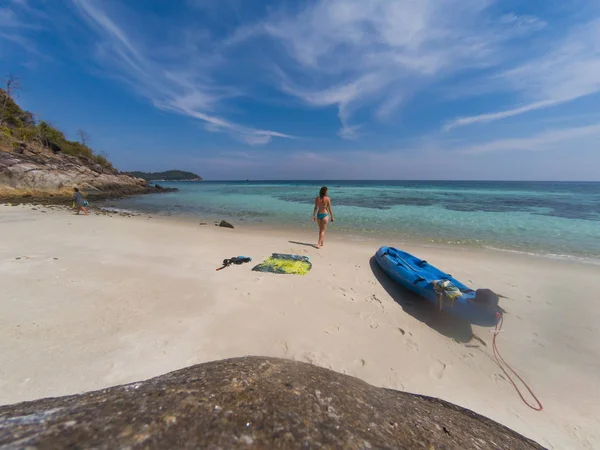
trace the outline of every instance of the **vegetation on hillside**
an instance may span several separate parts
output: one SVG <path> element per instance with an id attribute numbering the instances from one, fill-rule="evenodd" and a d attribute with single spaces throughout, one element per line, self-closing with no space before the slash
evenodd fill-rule
<path id="1" fill-rule="evenodd" d="M 170 181 L 188 181 L 192 180 L 201 181 L 202 179 L 199 175 L 195 174 L 195 173 L 177 170 L 168 170 L 170 171 L 158 172 L 141 172 L 139 171 L 129 172 L 133 175 L 139 178 L 141 178 L 147 181 L 161 180 Z"/>
<path id="2" fill-rule="evenodd" d="M 45 121 L 37 121 L 33 114 L 20 108 L 14 100 L 14 90 L 18 88 L 18 81 L 13 76 L 5 81 L 5 89 L 0 88 L 0 148 L 10 151 L 16 151 L 24 145 L 37 145 L 45 147 L 56 153 L 60 152 L 64 154 L 84 158 L 105 168 L 113 169 L 112 164 L 102 155 L 96 154 L 87 144 L 89 138 L 84 131 L 78 132 L 81 142 L 68 140 L 62 132 Z"/>

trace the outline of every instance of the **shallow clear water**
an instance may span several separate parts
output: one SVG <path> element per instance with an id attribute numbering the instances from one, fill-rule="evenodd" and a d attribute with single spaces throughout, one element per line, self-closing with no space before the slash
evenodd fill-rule
<path id="1" fill-rule="evenodd" d="M 173 182 L 160 184 L 179 188 L 179 192 L 136 197 L 110 202 L 110 206 L 154 214 L 164 214 L 255 223 L 311 228 L 312 205 L 321 185 L 327 184 L 332 202 L 336 221 L 330 225 L 333 229 L 355 234 L 385 233 L 391 236 L 437 243 L 454 243 L 493 247 L 501 249 L 599 259 L 600 255 L 600 183 L 526 182 L 356 181 L 310 182 L 306 181 L 272 182 Z"/>

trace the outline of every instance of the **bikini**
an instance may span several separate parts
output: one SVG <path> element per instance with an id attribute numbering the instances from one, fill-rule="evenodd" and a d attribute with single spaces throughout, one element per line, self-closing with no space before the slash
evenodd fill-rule
<path id="1" fill-rule="evenodd" d="M 330 214 L 326 213 L 318 213 L 317 215 L 317 219 L 320 220 L 322 220 L 326 218 Z M 324 200 L 323 201 L 322 199 L 323 203 L 325 203 Z"/>

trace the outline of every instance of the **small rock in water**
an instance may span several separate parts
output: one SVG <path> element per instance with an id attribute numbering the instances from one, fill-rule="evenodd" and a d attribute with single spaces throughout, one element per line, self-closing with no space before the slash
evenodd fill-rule
<path id="1" fill-rule="evenodd" d="M 222 220 L 219 224 L 220 227 L 232 228 L 233 230 L 234 226 L 233 225 L 229 223 L 224 220 Z"/>

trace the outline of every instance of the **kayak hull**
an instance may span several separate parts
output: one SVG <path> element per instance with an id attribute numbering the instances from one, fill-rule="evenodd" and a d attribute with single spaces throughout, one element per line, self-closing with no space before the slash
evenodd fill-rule
<path id="1" fill-rule="evenodd" d="M 497 319 L 497 313 L 501 311 L 497 304 L 497 296 L 495 302 L 482 303 L 477 297 L 477 292 L 429 263 L 401 250 L 391 247 L 383 246 L 376 252 L 375 259 L 380 268 L 393 280 L 408 290 L 425 299 L 429 302 L 439 307 L 438 295 L 435 291 L 432 282 L 440 280 L 448 280 L 461 291 L 461 295 L 452 302 L 447 301 L 443 302 L 442 310 L 448 313 L 468 321 L 473 324 L 484 326 L 495 326 Z"/>

